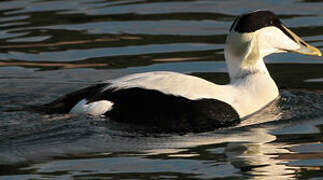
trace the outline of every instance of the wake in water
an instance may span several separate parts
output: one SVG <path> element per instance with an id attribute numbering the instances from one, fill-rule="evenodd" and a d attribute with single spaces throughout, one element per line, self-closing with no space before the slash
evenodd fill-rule
<path id="1" fill-rule="evenodd" d="M 151 134 L 148 127 L 137 126 L 109 121 L 103 117 L 60 115 L 40 115 L 36 113 L 24 112 L 2 112 L 0 115 L 2 119 L 0 126 L 0 154 L 1 164 L 8 164 L 42 160 L 52 157 L 67 156 L 71 154 L 135 151 L 151 149 L 180 148 L 214 142 L 222 139 L 222 134 L 234 134 L 241 128 L 251 128 L 257 126 L 274 126 L 279 129 L 282 124 L 296 122 L 305 123 L 309 120 L 321 117 L 323 117 L 323 93 L 318 91 L 317 92 L 298 90 L 282 90 L 280 98 L 261 111 L 242 121 L 238 126 L 224 129 L 220 129 L 210 132 L 195 134 L 188 134 L 184 136 L 180 134 Z M 7 97 L 13 101 L 16 99 L 22 100 L 23 97 L 15 96 L 17 97 Z"/>

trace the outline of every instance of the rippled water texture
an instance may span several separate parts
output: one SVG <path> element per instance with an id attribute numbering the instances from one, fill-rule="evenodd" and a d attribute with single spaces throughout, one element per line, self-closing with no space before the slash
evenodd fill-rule
<path id="1" fill-rule="evenodd" d="M 71 1 L 45 0 L 9 0 L 0 2 L 0 179 L 162 179 L 174 179 L 179 178 L 202 179 L 220 178 L 235 179 L 256 179 L 323 178 L 323 109 L 323 58 L 289 54 L 278 54 L 267 57 L 268 68 L 281 90 L 281 98 L 258 113 L 246 119 L 239 126 L 205 133 L 180 135 L 168 134 L 155 135 L 138 133 L 132 127 L 107 121 L 103 118 L 83 116 L 55 115 L 46 116 L 28 112 L 16 111 L 21 107 L 28 105 L 49 102 L 62 95 L 102 80 L 114 78 L 130 73 L 161 70 L 174 71 L 192 74 L 220 84 L 228 83 L 223 54 L 223 50 L 226 34 L 235 16 L 248 11 L 263 8 L 271 10 L 278 14 L 284 23 L 308 42 L 322 50 L 323 46 L 323 1 L 311 0 L 258 1 L 254 0 L 192 0 L 178 1 L 160 0 L 156 1 L 142 0 L 75 0 Z"/>

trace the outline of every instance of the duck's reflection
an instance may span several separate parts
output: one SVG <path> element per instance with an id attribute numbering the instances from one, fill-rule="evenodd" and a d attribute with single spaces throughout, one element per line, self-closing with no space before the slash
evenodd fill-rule
<path id="1" fill-rule="evenodd" d="M 231 163 L 234 167 L 240 169 L 242 173 L 248 176 L 249 175 L 251 179 L 287 179 L 295 177 L 296 172 L 300 169 L 297 167 L 293 167 L 286 165 L 286 162 L 282 159 L 278 159 L 279 154 L 287 154 L 292 153 L 287 148 L 287 144 L 277 143 L 273 143 L 274 140 L 276 140 L 276 136 L 269 134 L 267 129 L 261 128 L 256 128 L 242 134 L 243 139 L 248 139 L 245 137 L 250 137 L 249 140 L 255 140 L 253 141 L 245 141 L 229 142 L 225 149 L 225 154 L 227 157 L 227 161 Z"/>
<path id="2" fill-rule="evenodd" d="M 221 176 L 220 166 L 230 169 L 230 165 L 239 170 L 239 173 L 243 174 L 243 176 L 249 179 L 295 179 L 303 167 L 293 166 L 289 165 L 290 159 L 281 158 L 282 154 L 283 156 L 296 154 L 288 149 L 293 146 L 286 143 L 281 143 L 276 141 L 277 137 L 269 132 L 275 129 L 274 127 L 251 127 L 249 128 L 243 128 L 233 129 L 230 131 L 226 131 L 222 134 L 218 133 L 214 136 L 209 134 L 205 134 L 199 137 L 185 137 L 190 140 L 184 142 L 179 142 L 180 146 L 189 146 L 194 148 L 180 149 L 155 150 L 149 154 L 153 156 L 156 155 L 166 154 L 166 156 L 157 156 L 160 157 L 175 158 L 194 159 L 200 161 L 206 161 L 213 165 L 212 174 L 216 176 Z M 232 176 L 236 176 L 236 172 L 232 172 Z M 220 169 L 216 169 L 218 164 Z M 228 163 L 229 166 L 224 165 Z M 185 141 L 182 138 L 181 141 Z M 204 168 L 209 168 L 208 166 Z"/>

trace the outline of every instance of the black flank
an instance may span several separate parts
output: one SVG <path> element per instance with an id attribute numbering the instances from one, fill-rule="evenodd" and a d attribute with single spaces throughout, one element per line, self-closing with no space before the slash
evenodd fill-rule
<path id="1" fill-rule="evenodd" d="M 96 101 L 104 99 L 114 102 L 113 109 L 105 114 L 112 120 L 125 123 L 146 125 L 151 128 L 152 131 L 157 132 L 197 132 L 210 131 L 219 128 L 231 126 L 235 125 L 240 122 L 238 114 L 231 106 L 221 101 L 213 99 L 208 99 L 192 100 L 182 97 L 165 94 L 156 90 L 151 90 L 140 88 L 130 88 L 126 89 L 121 89 L 117 90 L 113 89 L 109 89 L 89 99 L 91 101 Z"/>

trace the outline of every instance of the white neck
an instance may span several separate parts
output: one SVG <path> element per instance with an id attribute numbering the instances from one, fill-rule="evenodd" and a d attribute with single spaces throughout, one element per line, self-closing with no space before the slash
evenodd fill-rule
<path id="1" fill-rule="evenodd" d="M 240 61 L 249 61 L 247 60 L 242 60 L 233 56 L 229 55 L 226 55 L 226 62 L 230 79 L 230 83 L 234 83 L 237 81 L 238 81 L 242 80 L 248 76 L 251 76 L 256 74 L 259 75 L 261 74 L 265 76 L 269 76 L 270 78 L 270 75 L 267 69 L 263 59 L 259 57 L 259 59 L 253 61 L 256 61 L 255 64 L 251 65 L 245 65 Z"/>
<path id="2" fill-rule="evenodd" d="M 225 56 L 230 78 L 230 82 L 229 86 L 236 92 L 234 96 L 228 100 L 230 104 L 234 106 L 239 112 L 240 116 L 243 117 L 252 113 L 260 109 L 268 104 L 276 98 L 279 94 L 278 89 L 274 81 L 271 77 L 265 65 L 263 58 L 263 54 L 259 51 L 257 42 L 255 39 L 254 34 L 245 34 L 243 38 L 239 37 L 240 38 L 235 37 L 235 34 L 231 34 L 231 37 L 228 37 L 227 41 L 227 45 L 225 49 Z M 237 39 L 241 41 L 238 42 L 234 41 Z M 238 37 L 242 35 L 237 34 Z"/>
<path id="3" fill-rule="evenodd" d="M 246 33 L 242 34 L 235 32 L 231 32 L 227 39 L 225 50 L 225 57 L 231 82 L 241 79 L 249 75 L 260 73 L 265 74 L 269 76 L 268 71 L 264 63 L 263 57 L 268 54 L 263 54 L 259 48 L 259 44 L 256 33 Z"/>

